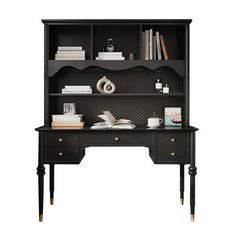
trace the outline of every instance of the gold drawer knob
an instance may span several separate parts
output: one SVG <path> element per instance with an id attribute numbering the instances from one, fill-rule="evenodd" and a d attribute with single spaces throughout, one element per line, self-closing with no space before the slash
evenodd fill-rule
<path id="1" fill-rule="evenodd" d="M 59 155 L 60 157 L 64 155 L 63 154 L 62 152 L 59 152 Z"/>
<path id="2" fill-rule="evenodd" d="M 173 152 L 171 152 L 171 156 L 174 157 L 175 155 L 175 153 Z"/>
<path id="3" fill-rule="evenodd" d="M 58 141 L 61 142 L 64 140 L 61 138 L 59 138 Z"/>
<path id="4" fill-rule="evenodd" d="M 113 138 L 116 140 L 114 141 L 119 141 L 119 138 L 117 137 Z"/>
<path id="5" fill-rule="evenodd" d="M 173 138 L 171 138 L 171 142 L 175 142 L 175 139 Z"/>

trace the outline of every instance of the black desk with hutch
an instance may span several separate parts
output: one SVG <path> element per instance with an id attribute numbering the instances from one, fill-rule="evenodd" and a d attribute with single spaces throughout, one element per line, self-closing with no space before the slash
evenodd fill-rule
<path id="1" fill-rule="evenodd" d="M 182 205 L 184 200 L 184 165 L 189 163 L 190 187 L 190 205 L 191 219 L 194 220 L 195 195 L 195 177 L 196 173 L 195 158 L 195 133 L 198 129 L 189 125 L 189 25 L 192 20 L 177 20 L 43 20 L 44 26 L 44 41 L 45 45 L 44 66 L 44 126 L 35 129 L 39 132 L 39 150 L 37 171 L 39 192 L 39 220 L 43 221 L 43 206 L 45 163 L 50 165 L 50 196 L 52 205 L 54 198 L 54 164 L 79 164 L 84 157 L 86 148 L 94 146 L 143 146 L 149 148 L 149 154 L 154 164 L 177 164 L 180 168 L 180 197 Z M 142 46 L 142 32 L 149 29 L 160 32 L 164 35 L 170 56 L 170 60 L 144 60 Z M 85 128 L 81 129 L 51 128 L 51 114 L 63 114 L 63 103 L 76 103 L 78 112 L 84 114 Z M 127 118 L 133 121 L 137 128 L 130 130 L 116 130 L 112 129 L 94 130 L 90 129 L 91 125 L 97 121 L 97 116 L 105 110 L 109 110 L 118 118 Z M 155 112 L 159 118 L 164 118 L 164 107 L 182 107 L 182 127 L 168 127 L 162 126 L 156 129 L 147 129 L 147 120 Z M 75 46 L 82 45 L 86 52 L 86 60 L 82 61 L 70 60 L 54 60 L 58 46 Z M 98 61 L 94 59 L 109 37 L 113 39 L 118 51 L 123 51 L 124 61 Z M 117 88 L 114 94 L 102 94 L 96 91 L 96 83 L 104 74 L 115 83 Z M 93 94 L 62 94 L 61 90 L 64 85 L 89 85 L 93 88 Z M 170 86 L 170 94 L 156 94 L 155 89 L 155 83 L 157 76 Z M 137 60 L 128 60 L 130 52 L 135 54 Z"/>

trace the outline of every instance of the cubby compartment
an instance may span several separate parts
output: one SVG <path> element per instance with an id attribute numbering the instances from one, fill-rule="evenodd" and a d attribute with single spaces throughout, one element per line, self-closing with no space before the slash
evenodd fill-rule
<path id="1" fill-rule="evenodd" d="M 50 61 L 55 59 L 55 54 L 57 51 L 58 46 L 82 46 L 83 50 L 85 50 L 85 59 L 90 61 L 91 57 L 91 26 L 89 25 L 53 25 L 49 26 L 49 57 Z"/>
<path id="2" fill-rule="evenodd" d="M 128 61 L 130 53 L 134 53 L 136 57 L 136 59 L 140 59 L 139 48 L 140 30 L 140 26 L 138 25 L 131 25 L 127 24 L 123 25 L 114 24 L 110 24 L 108 25 L 94 25 L 93 28 L 93 53 L 94 59 L 98 56 L 98 52 L 102 52 L 103 50 L 103 46 L 107 44 L 108 40 L 108 39 L 112 38 L 117 52 L 122 52 L 123 54 L 123 58 L 124 56 L 126 61 L 127 59 Z"/>
<path id="3" fill-rule="evenodd" d="M 148 96 L 144 98 L 140 96 L 128 97 L 124 96 L 112 97 L 100 96 L 102 97 L 84 96 L 68 96 L 62 97 L 51 97 L 52 104 L 49 109 L 50 109 L 50 120 L 52 114 L 63 114 L 63 103 L 76 103 L 77 112 L 82 114 L 85 122 L 85 126 L 89 127 L 93 125 L 93 123 L 101 121 L 97 116 L 108 110 L 118 119 L 120 118 L 131 119 L 136 126 L 147 126 L 147 119 L 155 113 L 159 118 L 164 118 L 164 107 L 182 107 L 183 111 L 184 101 L 184 97 L 162 97 L 164 96 L 156 97 L 148 97 Z M 183 118 L 184 116 L 184 110 L 183 112 Z"/>
<path id="4" fill-rule="evenodd" d="M 186 35 L 185 25 L 167 25 L 159 24 L 161 25 L 155 24 L 143 24 L 142 27 L 142 32 L 146 32 L 144 31 L 147 30 L 153 29 L 153 35 L 155 35 L 157 30 L 161 36 L 162 35 L 163 35 L 165 43 L 169 56 L 169 60 L 185 60 L 185 51 L 186 43 L 185 41 L 186 37 L 185 33 Z M 164 58 L 163 54 L 163 50 L 162 53 L 162 58 Z"/>
<path id="5" fill-rule="evenodd" d="M 99 79 L 105 76 L 115 84 L 116 88 L 114 95 L 119 94 L 137 94 L 137 96 L 140 94 L 156 94 L 155 83 L 158 78 L 162 80 L 163 86 L 168 85 L 170 89 L 170 94 L 184 94 L 184 81 L 182 77 L 173 69 L 169 67 L 162 67 L 156 70 L 151 70 L 140 67 L 133 69 L 128 70 L 114 71 L 96 68 L 84 70 L 79 70 L 69 67 L 65 67 L 58 73 L 53 76 L 50 80 L 50 94 L 55 93 L 60 94 L 65 85 L 90 85 L 93 90 L 93 94 L 101 94 L 96 90 L 96 85 Z"/>

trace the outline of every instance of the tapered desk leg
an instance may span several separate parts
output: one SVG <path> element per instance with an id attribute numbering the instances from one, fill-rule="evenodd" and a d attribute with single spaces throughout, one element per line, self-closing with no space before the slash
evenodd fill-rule
<path id="1" fill-rule="evenodd" d="M 190 165 L 189 169 L 190 181 L 190 206 L 191 216 L 191 220 L 194 221 L 195 213 L 195 177 L 197 173 L 197 169 L 195 165 L 195 132 L 193 132 L 191 133 L 190 146 L 191 150 L 190 155 Z"/>
<path id="2" fill-rule="evenodd" d="M 181 164 L 180 167 L 180 201 L 183 206 L 184 203 L 184 164 Z"/>
<path id="3" fill-rule="evenodd" d="M 42 222 L 43 220 L 43 204 L 44 186 L 44 182 L 45 168 L 43 162 L 43 135 L 40 131 L 39 134 L 39 148 L 38 165 L 37 169 L 38 181 L 38 189 L 39 207 L 39 221 Z"/>
<path id="4" fill-rule="evenodd" d="M 50 184 L 49 182 L 50 188 L 50 204 L 53 205 L 54 203 L 54 164 L 50 164 L 50 182 L 49 180 Z"/>

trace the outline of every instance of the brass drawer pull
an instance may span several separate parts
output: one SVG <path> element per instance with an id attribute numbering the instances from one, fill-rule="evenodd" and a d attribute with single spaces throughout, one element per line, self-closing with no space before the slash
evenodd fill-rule
<path id="1" fill-rule="evenodd" d="M 58 152 L 60 153 L 58 154 L 60 157 L 64 155 L 63 154 L 62 152 Z"/>
<path id="2" fill-rule="evenodd" d="M 175 139 L 173 138 L 171 138 L 171 142 L 175 142 Z"/>
<path id="3" fill-rule="evenodd" d="M 64 140 L 61 138 L 59 138 L 58 141 L 61 142 Z"/>
<path id="4" fill-rule="evenodd" d="M 171 152 L 171 157 L 174 157 L 175 155 L 175 153 L 173 152 Z"/>
<path id="5" fill-rule="evenodd" d="M 116 140 L 114 141 L 119 141 L 119 138 L 117 137 L 113 138 Z"/>

